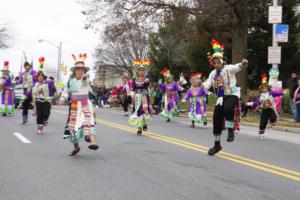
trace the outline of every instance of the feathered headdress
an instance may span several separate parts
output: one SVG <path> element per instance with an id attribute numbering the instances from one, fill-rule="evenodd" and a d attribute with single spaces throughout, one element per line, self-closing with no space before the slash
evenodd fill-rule
<path id="1" fill-rule="evenodd" d="M 149 59 L 138 59 L 140 58 L 136 59 L 133 61 L 133 65 L 134 69 L 133 68 L 134 73 L 134 77 L 138 76 L 137 75 L 138 68 L 139 69 L 141 69 L 148 70 L 150 63 L 151 65 L 151 60 Z"/>
<path id="2" fill-rule="evenodd" d="M 169 69 L 165 68 L 159 73 L 162 75 L 166 78 L 169 77 L 173 77 L 172 74 L 171 74 Z"/>
<path id="3" fill-rule="evenodd" d="M 39 64 L 40 70 L 44 70 L 43 69 L 45 62 L 45 58 L 44 57 L 40 57 L 39 60 Z"/>
<path id="4" fill-rule="evenodd" d="M 2 71 L 9 71 L 9 61 L 5 61 L 3 67 Z"/>
<path id="5" fill-rule="evenodd" d="M 194 73 L 196 74 L 191 74 L 190 77 L 190 81 L 195 80 L 193 79 L 201 80 L 202 74 L 203 73 Z"/>
<path id="6" fill-rule="evenodd" d="M 261 83 L 263 84 L 267 84 L 267 75 L 266 74 L 262 74 L 261 77 Z"/>
<path id="7" fill-rule="evenodd" d="M 86 70 L 87 71 L 89 71 L 89 67 L 87 67 L 86 68 L 85 63 L 87 56 L 87 55 L 85 52 L 84 54 L 80 53 L 79 56 L 75 56 L 73 53 L 72 56 L 73 57 L 75 64 L 75 66 L 71 68 L 71 71 L 75 72 L 73 71 L 77 68 L 82 68 Z M 84 65 L 77 65 L 78 63 L 82 63 Z"/>
<path id="8" fill-rule="evenodd" d="M 136 68 L 143 68 L 147 67 L 151 64 L 151 60 L 149 59 L 135 59 L 133 63 L 133 66 Z"/>
<path id="9" fill-rule="evenodd" d="M 221 62 L 222 63 L 223 63 L 224 53 L 224 44 L 223 44 L 218 41 L 214 39 L 211 42 L 211 44 L 213 52 L 209 52 L 208 55 L 209 63 L 211 63 L 214 58 L 215 60 L 215 58 L 220 60 Z"/>
<path id="10" fill-rule="evenodd" d="M 83 62 L 84 63 L 87 57 L 87 54 L 86 53 L 82 54 L 80 52 L 79 56 L 75 56 L 73 53 L 72 56 L 74 60 L 75 64 L 81 62 Z"/>

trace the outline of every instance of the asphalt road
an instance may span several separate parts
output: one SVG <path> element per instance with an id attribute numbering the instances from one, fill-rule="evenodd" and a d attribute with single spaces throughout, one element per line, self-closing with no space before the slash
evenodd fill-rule
<path id="1" fill-rule="evenodd" d="M 37 135 L 34 118 L 31 118 L 29 123 L 25 125 L 18 124 L 21 117 L 19 112 L 12 117 L 0 118 L 0 200 L 123 200 L 187 200 L 191 199 L 234 200 L 247 199 L 251 200 L 270 199 L 300 200 L 300 135 L 267 130 L 265 141 L 259 141 L 256 134 L 257 128 L 243 126 L 234 143 L 226 143 L 226 133 L 222 139 L 223 152 L 213 157 L 207 156 L 207 149 L 213 145 L 213 140 L 211 124 L 207 127 L 190 128 L 187 119 L 179 118 L 170 123 L 155 115 L 148 130 L 143 136 L 137 136 L 135 128 L 127 124 L 127 118 L 123 116 L 121 111 L 110 109 L 99 109 L 97 116 L 97 140 L 100 146 L 98 151 L 88 150 L 86 142 L 82 141 L 81 146 L 81 152 L 75 157 L 68 157 L 69 152 L 73 149 L 70 141 L 62 139 L 62 133 L 66 117 L 66 107 L 54 107 L 51 117 L 43 135 Z M 15 135 L 24 137 L 23 142 Z"/>

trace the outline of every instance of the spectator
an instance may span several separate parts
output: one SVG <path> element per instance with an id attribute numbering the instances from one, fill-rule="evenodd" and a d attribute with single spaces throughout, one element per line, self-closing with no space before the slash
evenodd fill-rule
<path id="1" fill-rule="evenodd" d="M 115 86 L 112 90 L 110 94 L 110 96 L 108 100 L 108 101 L 110 104 L 111 105 L 116 105 L 120 103 L 118 96 L 118 88 Z"/>
<path id="2" fill-rule="evenodd" d="M 296 106 L 296 118 L 295 118 L 297 122 L 300 122 L 300 79 L 298 79 L 298 85 L 294 93 L 293 103 L 294 102 Z"/>
<path id="3" fill-rule="evenodd" d="M 259 97 L 255 92 L 251 92 L 249 97 L 244 101 L 241 104 L 242 117 L 246 117 L 247 114 L 249 110 L 254 110 L 259 104 Z"/>
<path id="4" fill-rule="evenodd" d="M 293 100 L 294 99 L 294 95 L 295 91 L 296 90 L 298 86 L 297 75 L 295 72 L 292 72 L 290 81 L 289 85 L 290 93 L 290 105 L 294 120 L 296 120 L 296 105 Z"/>
<path id="5" fill-rule="evenodd" d="M 104 88 L 100 88 L 97 92 L 97 102 L 99 107 L 102 107 L 104 104 L 103 100 L 104 94 Z"/>

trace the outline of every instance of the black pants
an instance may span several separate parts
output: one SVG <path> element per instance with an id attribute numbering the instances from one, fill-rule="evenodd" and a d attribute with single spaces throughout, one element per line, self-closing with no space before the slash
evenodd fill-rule
<path id="1" fill-rule="evenodd" d="M 22 105 L 22 114 L 24 118 L 25 116 L 27 120 L 28 114 L 28 110 L 33 107 L 31 105 L 32 101 L 32 97 L 30 96 L 28 97 L 24 100 L 24 101 Z"/>
<path id="2" fill-rule="evenodd" d="M 224 97 L 222 106 L 220 105 L 216 105 L 214 110 L 213 117 L 213 134 L 216 136 L 222 135 L 221 134 L 224 127 L 224 119 L 229 122 L 233 123 L 234 119 L 234 109 L 236 105 L 237 105 L 239 100 L 237 96 L 231 95 Z M 234 128 L 232 127 L 225 127 L 228 128 Z"/>
<path id="3" fill-rule="evenodd" d="M 269 119 L 271 123 L 275 123 L 277 120 L 277 116 L 273 109 L 269 108 L 265 109 L 262 109 L 261 117 L 260 120 L 259 133 L 262 134 L 263 134 L 267 126 Z"/>
<path id="4" fill-rule="evenodd" d="M 48 120 L 50 115 L 51 104 L 49 102 L 45 102 L 37 101 L 36 104 L 37 120 L 36 119 L 37 124 L 41 125 L 45 123 L 44 122 Z"/>
<path id="5" fill-rule="evenodd" d="M 70 113 L 71 109 L 71 104 L 70 102 L 69 107 L 68 115 L 64 130 L 64 134 L 62 135 L 70 135 L 69 126 Z"/>
<path id="6" fill-rule="evenodd" d="M 132 100 L 131 101 L 131 96 L 124 95 L 122 98 L 121 105 L 122 103 L 123 110 L 124 112 L 128 112 L 128 107 Z"/>

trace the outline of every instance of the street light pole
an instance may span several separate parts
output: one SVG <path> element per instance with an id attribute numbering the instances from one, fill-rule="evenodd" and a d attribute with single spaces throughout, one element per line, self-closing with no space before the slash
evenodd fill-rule
<path id="1" fill-rule="evenodd" d="M 62 42 L 60 42 L 58 48 L 58 63 L 57 74 L 57 78 L 56 76 L 57 80 L 57 83 L 61 81 L 61 75 L 60 77 L 61 73 L 60 74 L 61 70 L 60 70 L 62 62 L 61 63 L 62 53 Z"/>
<path id="2" fill-rule="evenodd" d="M 62 61 L 61 62 L 62 58 L 62 42 L 59 42 L 59 45 L 54 44 L 54 43 L 47 40 L 41 39 L 37 41 L 40 42 L 46 42 L 51 45 L 57 48 L 58 50 L 58 62 L 56 74 L 56 83 L 59 83 L 61 81 L 60 70 L 61 65 Z"/>

